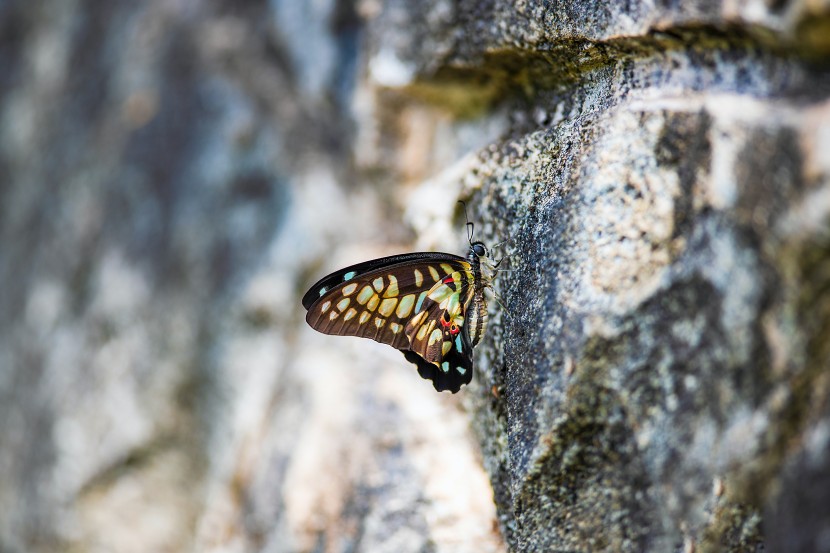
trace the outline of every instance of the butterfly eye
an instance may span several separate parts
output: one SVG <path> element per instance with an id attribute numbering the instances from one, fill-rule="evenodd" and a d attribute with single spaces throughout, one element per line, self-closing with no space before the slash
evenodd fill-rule
<path id="1" fill-rule="evenodd" d="M 480 257 L 484 257 L 487 255 L 487 251 L 483 243 L 479 242 L 477 242 L 472 245 L 473 252 L 474 252 L 476 256 Z"/>

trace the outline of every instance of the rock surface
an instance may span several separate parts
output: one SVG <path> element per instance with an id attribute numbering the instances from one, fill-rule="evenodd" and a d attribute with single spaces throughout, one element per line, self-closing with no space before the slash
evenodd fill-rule
<path id="1" fill-rule="evenodd" d="M 375 123 L 373 92 L 360 81 L 363 18 L 349 2 L 19 2 L 0 5 L 2 66 L 0 275 L 0 550 L 5 551 L 503 551 L 489 484 L 458 402 L 425 389 L 397 352 L 321 337 L 305 326 L 300 295 L 319 273 L 393 247 L 408 248 L 411 235 L 401 224 L 397 192 L 386 185 L 399 177 L 372 153 L 383 149 L 386 124 Z"/>
<path id="2" fill-rule="evenodd" d="M 0 551 L 478 551 L 830 551 L 830 39 L 830 6 L 820 2 L 582 2 L 437 0 L 110 2 L 0 3 L 0 175 Z M 512 255 L 494 285 L 489 334 L 476 350 L 474 382 L 455 396 L 435 394 L 396 351 L 369 342 L 320 336 L 306 327 L 299 298 L 317 276 L 353 262 L 409 249 L 465 250 L 459 199 L 466 200 L 478 237 Z"/>

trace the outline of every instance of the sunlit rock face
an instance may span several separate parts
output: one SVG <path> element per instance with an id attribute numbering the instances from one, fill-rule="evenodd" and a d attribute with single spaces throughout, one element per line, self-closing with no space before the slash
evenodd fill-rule
<path id="1" fill-rule="evenodd" d="M 830 297 L 830 88 L 827 8 L 812 2 L 664 2 L 346 1 L 71 3 L 52 1 L 0 6 L 0 405 L 0 550 L 16 551 L 500 552 L 505 551 L 830 551 Z M 456 201 L 464 199 L 475 236 L 506 258 L 493 284 L 488 332 L 474 351 L 474 381 L 455 395 L 437 393 L 398 352 L 369 340 L 324 336 L 306 327 L 300 297 L 317 278 L 342 266 L 389 254 L 425 249 L 466 254 L 465 211 Z"/>

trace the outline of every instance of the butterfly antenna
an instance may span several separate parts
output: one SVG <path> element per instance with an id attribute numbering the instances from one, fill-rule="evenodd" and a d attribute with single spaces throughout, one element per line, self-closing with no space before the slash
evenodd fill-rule
<path id="1" fill-rule="evenodd" d="M 468 237 L 468 241 L 471 245 L 472 241 L 474 229 L 474 224 L 469 221 L 466 205 L 465 201 L 459 200 L 458 203 L 461 204 L 464 209 L 466 226 L 467 230 Z"/>

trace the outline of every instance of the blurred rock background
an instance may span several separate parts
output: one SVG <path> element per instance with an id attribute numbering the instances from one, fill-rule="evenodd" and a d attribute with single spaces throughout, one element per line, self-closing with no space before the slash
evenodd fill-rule
<path id="1" fill-rule="evenodd" d="M 111 1 L 4 0 L 0 7 L 0 551 L 502 552 L 517 551 L 830 551 L 830 47 L 830 3 L 806 1 L 583 2 L 430 0 L 191 0 Z M 322 336 L 306 327 L 299 297 L 316 278 L 343 265 L 396 252 L 430 249 L 463 253 L 467 244 L 457 199 L 467 200 L 478 237 L 492 244 L 509 238 L 510 269 L 496 280 L 490 334 L 476 351 L 474 382 L 455 396 L 435 393 L 398 352 L 370 341 Z"/>
<path id="2" fill-rule="evenodd" d="M 452 117 L 377 99 L 381 90 L 366 77 L 366 24 L 375 7 L 349 2 L 60 2 L 0 3 L 2 76 L 2 247 L 2 327 L 0 392 L 0 550 L 5 551 L 501 551 L 491 491 L 457 399 L 436 395 L 394 350 L 319 336 L 305 326 L 300 297 L 314 279 L 342 264 L 413 247 L 414 232 L 400 218 L 415 182 L 487 142 L 477 132 L 455 133 Z M 463 230 L 441 236 L 451 250 L 463 245 Z M 440 209 L 453 210 L 456 198 L 448 193 Z"/>

